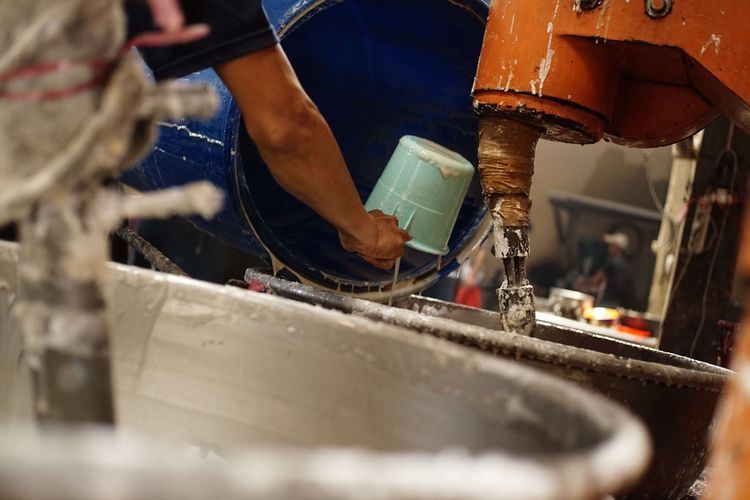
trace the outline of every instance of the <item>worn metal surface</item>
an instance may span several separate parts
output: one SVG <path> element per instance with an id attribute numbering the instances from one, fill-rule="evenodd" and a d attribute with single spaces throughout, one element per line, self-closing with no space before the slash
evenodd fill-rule
<path id="1" fill-rule="evenodd" d="M 394 302 L 394 307 L 406 309 L 429 316 L 453 320 L 459 322 L 477 326 L 492 330 L 496 330 L 500 324 L 500 316 L 498 312 L 461 305 L 432 298 L 431 297 L 413 296 L 402 298 Z"/>
<path id="2" fill-rule="evenodd" d="M 418 312 L 424 311 L 427 315 L 439 317 L 479 326 L 493 330 L 499 330 L 500 318 L 498 312 L 475 308 L 422 296 L 412 296 L 396 300 L 396 306 Z M 601 338 L 605 345 L 609 341 L 614 339 L 627 346 L 633 344 L 641 345 L 647 347 L 654 347 L 657 339 L 641 337 L 623 333 L 607 328 L 600 327 L 561 317 L 549 312 L 537 311 L 537 319 L 547 327 L 554 327 L 562 331 L 567 331 L 586 339 L 594 339 Z"/>
<path id="3" fill-rule="evenodd" d="M 11 428 L 0 430 L 0 496 L 17 500 L 35 500 L 55 498 L 140 500 L 145 498 L 202 500 L 206 498 L 237 499 L 257 498 L 270 499 L 449 499 L 588 499 L 602 497 L 585 485 L 600 473 L 580 475 L 580 467 L 566 470 L 562 481 L 552 473 L 554 463 L 490 454 L 475 456 L 460 450 L 447 450 L 437 454 L 416 452 L 395 454 L 364 450 L 322 449 L 311 451 L 273 448 L 257 448 L 220 456 L 211 450 L 195 447 L 171 448 L 156 439 L 135 439 L 128 433 L 114 435 L 95 429 L 82 432 L 68 429 L 53 433 Z M 606 466 L 615 468 L 626 456 L 601 456 L 611 460 Z M 631 440 L 638 436 L 622 436 Z"/>
<path id="4" fill-rule="evenodd" d="M 281 496 L 433 498 L 591 498 L 625 486 L 643 471 L 649 453 L 644 429 L 616 404 L 543 374 L 433 337 L 412 335 L 404 329 L 284 299 L 118 265 L 111 273 L 114 372 L 118 422 L 121 428 L 192 445 L 222 456 L 246 445 L 275 447 L 267 453 L 256 451 L 245 478 L 249 488 L 265 477 Z M 82 481 L 68 482 L 65 477 L 87 478 L 102 471 L 125 489 L 122 498 L 135 498 L 121 479 L 140 473 L 117 468 L 118 458 L 104 461 L 85 446 L 73 447 L 68 440 L 66 454 L 54 447 L 36 458 L 23 444 L 30 442 L 6 433 L 0 445 L 0 493 L 14 486 L 53 485 L 56 496 L 97 497 L 95 488 L 79 496 Z M 2 357 L 8 388 L 0 404 L 3 421 L 25 421 L 29 410 L 23 403 L 28 386 L 27 372 L 11 363 L 18 351 Z M 0 265 L 0 279 L 12 293 L 15 276 L 13 266 Z M 0 245 L 0 263 L 14 259 L 13 249 Z M 13 332 L 1 325 L 3 345 Z M 236 467 L 229 470 L 233 478 L 246 474 Z M 186 476 L 185 486 L 201 478 Z M 444 454 L 446 449 L 463 450 Z"/>
<path id="5" fill-rule="evenodd" d="M 402 135 L 423 136 L 459 153 L 476 165 L 477 129 L 469 93 L 482 41 L 488 0 L 266 0 L 264 5 L 304 88 L 332 127 L 362 199 L 366 201 Z M 181 184 L 191 180 L 208 179 L 229 194 L 224 210 L 212 221 L 193 221 L 204 229 L 244 251 L 263 255 L 275 269 L 285 266 L 300 277 L 335 290 L 339 287 L 348 293 L 375 295 L 390 287 L 392 273 L 376 269 L 341 248 L 336 230 L 281 188 L 272 177 L 242 125 L 240 111 L 216 74 L 211 69 L 188 77 L 190 81 L 209 82 L 221 95 L 222 107 L 210 122 L 186 121 L 161 127 L 161 140 L 149 158 L 123 177 L 125 181 L 141 191 Z M 482 225 L 486 212 L 477 178 L 464 201 L 449 245 L 450 252 L 441 259 L 409 248 L 403 257 L 396 294 L 413 293 L 427 286 L 458 268 L 457 258 L 482 240 L 488 228 Z"/>
<path id="6" fill-rule="evenodd" d="M 717 401 L 730 371 L 687 358 L 557 325 L 545 320 L 539 320 L 532 339 L 496 330 L 500 316 L 493 312 L 461 307 L 435 300 L 416 297 L 395 303 L 402 310 L 330 293 L 256 274 L 249 274 L 247 278 L 260 280 L 268 286 L 274 293 L 404 327 L 421 333 L 443 338 L 504 358 L 514 359 L 593 389 L 624 404 L 645 421 L 655 444 L 655 460 L 647 475 L 631 498 L 671 499 L 681 497 L 693 483 L 703 469 L 707 448 L 707 435 Z"/>

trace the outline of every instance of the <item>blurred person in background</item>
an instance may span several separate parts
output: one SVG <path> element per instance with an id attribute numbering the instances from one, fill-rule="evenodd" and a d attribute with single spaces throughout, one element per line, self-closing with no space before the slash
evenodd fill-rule
<path id="1" fill-rule="evenodd" d="M 459 270 L 459 284 L 453 301 L 454 303 L 476 308 L 482 308 L 483 306 L 481 285 L 485 276 L 485 271 L 484 267 L 487 251 L 483 244 L 479 249 L 471 258 L 464 261 Z"/>
<path id="2" fill-rule="evenodd" d="M 628 309 L 637 309 L 637 301 L 632 269 L 626 258 L 630 245 L 629 238 L 624 233 L 616 232 L 603 235 L 602 239 L 607 249 L 607 255 L 601 266 L 588 276 L 581 276 L 575 280 L 574 288 L 578 291 L 592 295 L 597 298 L 597 305 L 605 307 L 622 307 Z"/>

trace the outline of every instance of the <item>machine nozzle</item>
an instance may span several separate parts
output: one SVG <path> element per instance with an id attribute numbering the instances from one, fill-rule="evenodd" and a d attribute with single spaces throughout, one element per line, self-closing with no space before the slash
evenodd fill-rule
<path id="1" fill-rule="evenodd" d="M 533 299 L 533 290 L 527 278 L 526 261 L 529 254 L 529 213 L 531 205 L 530 194 L 536 145 L 541 134 L 539 129 L 521 122 L 497 116 L 487 116 L 480 120 L 479 170 L 485 199 L 493 221 L 495 256 L 503 261 L 506 278 L 498 292 L 503 328 L 509 331 L 529 335 L 533 330 L 535 322 L 535 311 Z"/>

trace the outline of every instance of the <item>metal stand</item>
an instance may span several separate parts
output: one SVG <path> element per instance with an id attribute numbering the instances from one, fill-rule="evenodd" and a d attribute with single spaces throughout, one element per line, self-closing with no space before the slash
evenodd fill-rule
<path id="1" fill-rule="evenodd" d="M 728 119 L 721 118 L 705 130 L 688 209 L 686 228 L 682 238 L 676 268 L 676 276 L 666 305 L 659 337 L 661 349 L 716 364 L 725 363 L 727 354 L 718 324 L 730 306 L 737 259 L 747 177 L 747 165 L 750 160 L 750 138 L 739 130 L 734 130 L 733 137 L 729 138 L 730 126 Z"/>

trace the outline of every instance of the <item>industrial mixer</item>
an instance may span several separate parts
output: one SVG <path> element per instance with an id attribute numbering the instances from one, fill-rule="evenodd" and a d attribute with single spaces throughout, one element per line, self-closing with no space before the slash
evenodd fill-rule
<path id="1" fill-rule="evenodd" d="M 491 434 L 516 451 L 570 452 L 585 459 L 574 475 L 559 474 L 571 456 L 553 460 L 555 483 L 529 481 L 529 485 L 547 484 L 546 497 L 582 497 L 613 491 L 635 478 L 647 457 L 637 425 L 613 407 L 562 384 L 498 362 L 484 355 L 397 329 L 283 301 L 124 269 L 114 275 L 127 296 L 113 299 L 114 324 L 127 327 L 122 349 L 114 348 L 115 364 L 128 367 L 114 388 L 146 396 L 133 415 L 153 432 L 204 437 L 211 446 L 235 437 L 230 428 L 244 401 L 237 394 L 263 394 L 263 387 L 274 387 L 272 397 L 261 397 L 246 435 L 268 437 L 254 427 L 271 420 L 273 437 L 317 444 L 363 444 L 376 449 L 382 445 L 367 439 L 400 436 L 407 449 L 420 433 L 412 418 L 437 424 L 425 431 L 440 448 L 455 444 L 478 452 Z M 707 124 L 722 109 L 744 126 L 747 96 L 742 58 L 749 40 L 730 23 L 747 9 L 738 2 L 708 16 L 702 3 L 646 0 L 642 2 L 590 1 L 560 2 L 506 2 L 493 2 L 474 89 L 474 108 L 480 117 L 478 156 L 483 189 L 494 227 L 495 255 L 503 260 L 507 278 L 499 293 L 502 314 L 496 318 L 505 330 L 542 335 L 544 324 L 535 325 L 532 291 L 527 279 L 529 193 L 535 144 L 540 137 L 579 143 L 595 142 L 604 135 L 630 145 L 654 145 L 677 141 Z M 295 241 L 293 227 L 306 217 L 298 212 L 291 222 L 276 216 L 264 235 L 257 202 L 263 192 L 248 196 L 263 170 L 247 170 L 237 161 L 254 157 L 252 145 L 237 136 L 237 113 L 224 93 L 222 111 L 213 136 L 187 122 L 164 124 L 172 139 L 186 136 L 197 141 L 208 159 L 198 177 L 214 180 L 231 196 L 213 229 L 240 244 L 268 250 L 275 268 L 289 264 L 302 280 L 376 298 L 386 280 L 360 274 L 361 269 L 338 271 L 321 255 L 298 255 L 311 247 L 309 235 Z M 604 357 L 457 324 L 362 305 L 382 322 L 410 318 L 419 330 L 535 363 L 611 394 L 635 392 L 620 374 L 628 373 L 672 394 L 674 379 L 691 391 L 707 392 L 700 428 L 705 430 L 715 396 L 726 374 L 685 360 L 619 346 L 627 355 Z M 473 158 L 470 107 L 458 110 L 468 95 L 451 93 L 466 81 L 465 69 L 476 59 L 457 52 L 475 45 L 476 27 L 481 26 L 486 2 L 384 3 L 356 2 L 271 2 L 270 12 L 282 34 L 292 36 L 297 26 L 301 41 L 315 40 L 303 23 L 329 16 L 326 26 L 380 35 L 394 18 L 387 9 L 432 12 L 441 23 L 465 23 L 466 30 L 455 30 L 458 50 L 430 60 L 432 70 L 448 68 L 446 86 L 415 86 L 447 91 L 439 97 L 451 106 L 432 106 L 399 88 L 395 90 L 419 105 L 421 123 L 434 122 L 465 156 Z M 445 273 L 476 246 L 487 227 L 477 186 L 467 201 Z M 172 186 L 185 178 L 159 167 L 159 156 L 177 165 L 197 162 L 168 148 L 169 134 L 131 182 L 143 188 Z M 386 419 L 367 420 L 373 412 L 391 408 L 375 393 L 362 396 L 362 387 L 394 372 L 402 377 L 390 395 L 410 409 L 405 414 L 385 415 L 407 423 L 401 429 Z M 588 457 L 622 438 L 612 426 L 619 421 L 634 447 L 627 451 L 632 460 L 615 479 L 609 454 L 602 467 Z M 432 262 L 414 260 L 399 289 L 404 295 L 440 277 Z M 388 53 L 366 51 L 368 64 L 345 67 L 379 77 L 380 90 L 390 83 L 377 63 L 389 60 Z M 657 483 L 663 495 L 677 495 L 700 465 L 702 443 L 686 453 L 695 459 L 678 484 Z M 320 348 L 353 374 L 349 381 L 339 373 L 308 377 L 326 365 L 313 355 Z M 434 407 L 411 407 L 414 379 L 441 403 Z M 193 415 L 196 400 L 207 406 L 234 405 L 223 416 L 226 426 L 215 426 L 217 416 L 203 408 Z M 501 434 L 478 408 L 493 407 L 493 396 L 504 402 L 492 414 L 508 425 Z M 303 74 L 312 75 L 331 62 L 318 50 Z M 178 381 L 166 390 L 144 382 L 151 373 Z M 5 290 L 15 292 L 14 258 L 8 252 Z M 73 362 L 57 382 L 82 386 Z M 524 405 L 543 404 L 545 412 L 512 411 L 520 393 Z M 479 436 L 443 415 L 459 415 L 483 431 Z M 356 413 L 356 418 L 339 420 L 329 410 L 339 405 Z M 245 350 L 226 347 L 228 338 L 261 343 Z M 514 396 L 481 391 L 499 385 L 514 387 Z M 437 493 L 411 482 L 405 494 Z M 374 158 L 383 153 L 376 142 L 361 150 Z M 307 414 L 317 414 L 320 427 L 305 428 Z M 560 417 L 530 425 L 539 412 Z M 381 102 L 371 103 L 374 115 L 390 112 Z M 473 455 L 458 471 L 478 466 Z M 392 78 L 410 76 L 408 63 Z M 589 412 L 585 417 L 570 411 L 569 404 Z M 508 497 L 525 496 L 526 490 L 508 490 Z M 290 358 L 309 370 L 295 373 Z M 33 297 L 22 282 L 19 297 Z M 195 78 L 217 85 L 209 73 Z M 286 401 L 277 394 L 300 396 L 300 400 Z M 299 415 L 281 403 L 305 408 Z M 331 94 L 346 97 L 346 84 Z M 571 332 L 551 333 L 559 342 Z M 400 43 L 415 37 L 384 37 Z M 11 451 L 8 460 L 30 456 Z M 263 311 L 271 311 L 274 317 L 264 323 Z M 329 299 L 348 308 L 348 299 Z M 428 21 L 408 27 L 436 27 Z M 324 34 L 340 36 L 339 30 L 322 30 Z M 581 339 L 593 348 L 600 340 Z M 2 367 L 15 370 L 13 358 Z M 243 337 L 248 323 L 256 330 Z M 193 370 L 202 375 L 196 380 L 189 378 Z M 404 350 L 408 360 L 392 354 Z M 210 435 L 228 428 L 226 436 Z M 638 354 L 651 360 L 630 360 Z M 496 339 L 511 339 L 514 347 Z"/>

